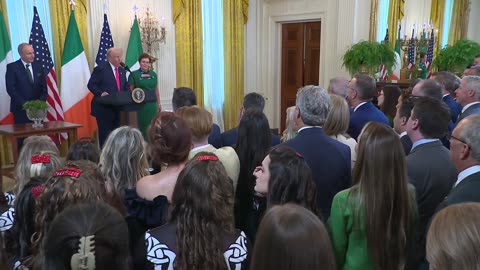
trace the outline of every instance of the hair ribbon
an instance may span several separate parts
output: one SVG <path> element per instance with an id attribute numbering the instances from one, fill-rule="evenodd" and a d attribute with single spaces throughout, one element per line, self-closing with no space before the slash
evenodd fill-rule
<path id="1" fill-rule="evenodd" d="M 69 168 L 64 169 L 60 169 L 56 171 L 53 175 L 54 176 L 68 176 L 72 177 L 79 178 L 79 177 L 83 171 L 81 169 L 69 167 Z"/>
<path id="2" fill-rule="evenodd" d="M 31 164 L 44 163 L 50 163 L 51 159 L 49 154 L 40 154 L 36 155 L 33 155 L 31 158 Z"/>
<path id="3" fill-rule="evenodd" d="M 219 160 L 218 157 L 214 156 L 206 155 L 202 156 L 200 156 L 195 159 L 198 161 L 206 161 L 208 160 L 213 161 L 217 161 Z"/>
<path id="4" fill-rule="evenodd" d="M 37 185 L 39 186 L 36 186 L 31 189 L 34 199 L 37 200 L 42 193 L 43 191 L 43 186 L 41 185 Z"/>

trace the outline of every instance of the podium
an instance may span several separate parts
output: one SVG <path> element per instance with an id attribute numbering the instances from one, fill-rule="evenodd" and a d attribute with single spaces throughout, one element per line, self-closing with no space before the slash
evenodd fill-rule
<path id="1" fill-rule="evenodd" d="M 135 96 L 137 88 L 132 91 L 123 91 L 112 93 L 106 96 L 100 97 L 95 98 L 97 102 L 101 104 L 106 105 L 113 107 L 118 110 L 121 114 L 120 125 L 128 125 L 132 127 L 138 128 L 137 119 L 137 112 L 147 103 L 156 102 L 157 98 L 156 97 L 155 91 L 143 91 L 144 95 L 143 97 L 139 96 Z M 138 102 L 141 97 L 142 101 Z"/>

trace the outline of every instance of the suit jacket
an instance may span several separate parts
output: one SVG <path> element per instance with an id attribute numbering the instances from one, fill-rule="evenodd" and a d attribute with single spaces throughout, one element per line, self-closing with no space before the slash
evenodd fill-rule
<path id="1" fill-rule="evenodd" d="M 350 147 L 331 138 L 320 128 L 309 128 L 303 130 L 294 138 L 284 143 L 300 153 L 306 160 L 311 170 L 317 189 L 317 205 L 322 212 L 323 218 L 326 222 L 330 214 L 330 211 L 333 198 L 338 192 L 351 186 L 351 160 Z"/>
<path id="2" fill-rule="evenodd" d="M 34 83 L 33 84 L 29 81 L 26 69 L 21 60 L 18 60 L 7 65 L 7 69 L 5 77 L 7 92 L 11 96 L 10 111 L 15 114 L 24 112 L 22 105 L 28 101 L 38 99 L 42 100 L 46 100 L 47 96 L 47 90 L 45 78 L 46 72 L 41 65 L 36 62 L 31 63 L 32 66 Z"/>
<path id="3" fill-rule="evenodd" d="M 226 131 L 221 134 L 221 139 L 223 147 L 224 146 L 233 146 L 237 143 L 238 133 L 238 128 L 233 128 L 231 129 Z M 272 147 L 277 145 L 280 144 L 280 139 L 279 135 L 271 134 L 271 145 Z"/>
<path id="4" fill-rule="evenodd" d="M 456 123 L 460 122 L 463 119 L 471 115 L 476 114 L 480 114 L 480 103 L 477 103 L 467 108 L 464 112 L 459 115 Z"/>
<path id="5" fill-rule="evenodd" d="M 400 140 L 402 144 L 405 154 L 406 155 L 408 155 L 410 153 L 412 146 L 413 145 L 411 140 L 409 136 L 407 135 L 403 135 L 405 136 L 400 137 Z"/>
<path id="6" fill-rule="evenodd" d="M 420 222 L 420 235 L 425 237 L 427 223 L 432 216 L 435 210 L 449 192 L 456 180 L 457 174 L 453 161 L 451 160 L 449 151 L 444 147 L 440 141 L 435 141 L 419 145 L 412 150 L 406 159 L 407 163 L 407 169 L 410 183 L 415 187 L 416 191 Z"/>
<path id="7" fill-rule="evenodd" d="M 221 138 L 221 133 L 220 128 L 217 124 L 213 124 L 212 130 L 208 138 L 208 143 L 212 145 L 213 147 L 218 148 L 222 147 Z"/>
<path id="8" fill-rule="evenodd" d="M 350 120 L 348 132 L 349 135 L 356 140 L 361 131 L 365 124 L 371 121 L 383 123 L 390 126 L 390 124 L 386 116 L 379 109 L 374 106 L 372 102 L 368 102 L 358 107 L 356 111 L 351 110 Z"/>
<path id="9" fill-rule="evenodd" d="M 468 202 L 480 202 L 480 192 L 479 194 L 480 186 L 480 171 L 467 177 L 461 181 L 458 185 L 453 188 L 445 199 L 438 207 L 436 211 L 437 212 L 446 207 L 453 204 Z"/>
<path id="10" fill-rule="evenodd" d="M 117 112 L 115 108 L 111 106 L 104 105 L 97 102 L 97 99 L 100 98 L 103 92 L 107 92 L 110 94 L 115 93 L 119 91 L 117 85 L 114 73 L 109 62 L 106 62 L 94 68 L 93 72 L 87 85 L 88 89 L 95 95 L 91 103 L 91 114 L 96 117 L 103 117 L 107 121 L 109 120 L 109 116 Z M 123 68 L 119 67 L 118 69 L 120 78 L 120 91 L 129 91 L 129 85 L 126 78 L 126 73 Z"/>
<path id="11" fill-rule="evenodd" d="M 461 110 L 461 106 L 454 100 L 450 94 L 447 95 L 442 98 L 442 99 L 448 106 L 450 110 L 452 123 L 456 123 L 459 113 L 460 115 Z"/>

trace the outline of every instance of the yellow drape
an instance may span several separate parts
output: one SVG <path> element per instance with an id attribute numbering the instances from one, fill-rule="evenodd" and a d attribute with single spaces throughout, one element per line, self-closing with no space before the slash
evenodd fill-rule
<path id="1" fill-rule="evenodd" d="M 437 54 L 439 50 L 440 42 L 442 39 L 442 30 L 444 19 L 445 4 L 445 0 L 432 0 L 430 17 L 434 27 L 435 31 L 435 35 L 434 54 L 435 55 Z"/>
<path id="2" fill-rule="evenodd" d="M 61 62 L 67 29 L 71 8 L 68 1 L 49 0 L 51 16 L 54 48 L 55 59 L 57 59 L 55 65 L 58 86 L 60 85 L 61 71 Z M 79 30 L 82 43 L 87 59 L 89 59 L 88 51 L 87 18 L 87 6 L 88 0 L 77 0 L 75 7 L 75 17 Z"/>
<path id="3" fill-rule="evenodd" d="M 203 40 L 202 28 L 201 0 L 173 0 L 173 21 L 175 25 L 176 53 L 176 83 L 177 87 L 189 87 L 193 89 L 197 97 L 197 101 L 198 105 L 203 106 L 203 51 L 202 38 Z"/>
<path id="4" fill-rule="evenodd" d="M 6 4 L 6 0 L 0 0 L 0 9 L 3 14 L 3 15 L 7 29 L 8 31 L 9 27 L 8 22 L 7 9 Z"/>
<path id="5" fill-rule="evenodd" d="M 455 0 L 454 2 L 450 28 L 448 42 L 449 45 L 453 45 L 457 41 L 461 39 L 466 38 L 468 29 L 468 22 L 470 11 L 470 0 Z"/>
<path id="6" fill-rule="evenodd" d="M 376 41 L 377 35 L 378 15 L 378 0 L 372 0 L 371 2 L 371 6 L 370 10 L 371 10 L 370 17 L 370 21 L 369 40 L 372 41 Z"/>
<path id="7" fill-rule="evenodd" d="M 389 38 L 389 42 L 390 46 L 395 47 L 395 43 L 397 39 L 398 31 L 398 25 L 399 21 L 403 19 L 404 15 L 404 12 L 405 0 L 390 0 L 389 6 L 388 19 Z"/>
<path id="8" fill-rule="evenodd" d="M 225 87 L 224 94 L 225 99 L 224 104 L 224 121 L 226 130 L 237 126 L 238 118 L 238 112 L 243 102 L 244 90 L 244 26 L 248 19 L 248 0 L 230 0 L 224 2 L 224 57 L 225 61 L 224 68 L 225 73 L 224 82 Z"/>

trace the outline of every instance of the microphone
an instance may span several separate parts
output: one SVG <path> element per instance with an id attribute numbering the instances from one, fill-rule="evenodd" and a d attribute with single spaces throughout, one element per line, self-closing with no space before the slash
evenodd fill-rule
<path id="1" fill-rule="evenodd" d="M 128 66 L 126 65 L 124 65 L 126 64 L 122 62 L 121 61 L 120 66 L 126 70 L 127 71 L 131 73 L 132 73 L 132 72 Z"/>

